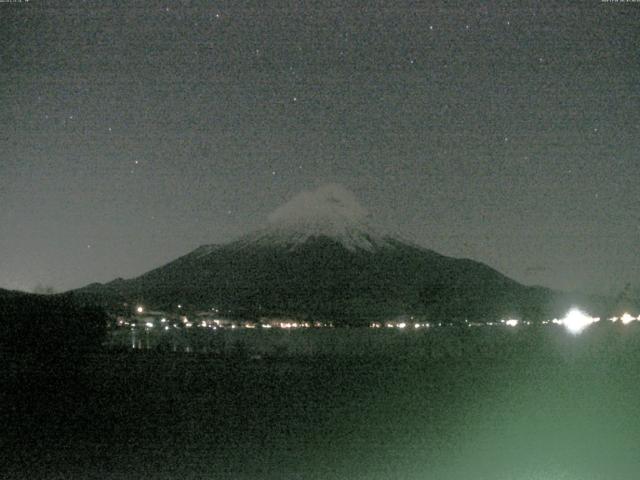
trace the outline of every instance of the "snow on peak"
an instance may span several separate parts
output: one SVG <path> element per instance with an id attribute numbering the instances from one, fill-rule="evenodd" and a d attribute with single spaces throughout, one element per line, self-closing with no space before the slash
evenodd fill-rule
<path id="1" fill-rule="evenodd" d="M 388 238 L 370 223 L 370 217 L 367 211 L 358 201 L 354 194 L 339 184 L 325 184 L 312 191 L 303 191 L 268 215 L 268 226 L 252 235 L 253 241 L 265 241 L 293 246 L 303 243 L 314 237 L 327 237 L 340 243 L 350 250 L 361 249 L 371 251 L 379 247 L 391 245 Z"/>
<path id="2" fill-rule="evenodd" d="M 361 206 L 354 194 L 339 184 L 325 184 L 313 191 L 303 191 L 271 213 L 268 218 L 271 224 L 284 223 L 311 222 L 339 222 L 360 223 L 364 221 L 368 215 L 367 209 Z"/>

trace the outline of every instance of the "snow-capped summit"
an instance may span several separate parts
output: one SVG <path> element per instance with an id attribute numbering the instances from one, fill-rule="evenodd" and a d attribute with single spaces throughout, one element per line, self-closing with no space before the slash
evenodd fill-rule
<path id="1" fill-rule="evenodd" d="M 312 191 L 305 191 L 293 197 L 290 201 L 279 207 L 269 215 L 267 226 L 246 236 L 240 241 L 244 244 L 251 243 L 268 243 L 287 246 L 293 249 L 313 238 L 327 238 L 337 242 L 352 251 L 360 249 L 369 251 L 391 245 L 389 237 L 382 233 L 382 229 L 374 225 L 367 211 L 358 201 L 354 194 L 339 184 L 326 184 Z"/>
<path id="2" fill-rule="evenodd" d="M 462 322 L 466 319 L 489 320 L 500 318 L 551 318 L 561 315 L 566 306 L 575 304 L 575 299 L 541 288 L 521 285 L 487 266 L 471 260 L 450 258 L 383 233 L 372 224 L 370 217 L 351 192 L 338 185 L 326 185 L 298 195 L 272 213 L 266 227 L 230 243 L 203 246 L 165 265 L 132 279 L 115 281 L 105 285 L 93 284 L 74 293 L 84 302 L 96 302 L 122 308 L 123 303 L 143 303 L 154 308 L 173 309 L 179 304 L 194 310 L 210 309 L 212 305 L 239 318 L 283 317 L 327 320 L 344 325 L 362 325 L 403 315 L 417 315 L 438 321 L 447 318 Z M 580 299 L 580 305 L 589 305 L 588 299 Z"/>
<path id="3" fill-rule="evenodd" d="M 367 211 L 359 202 L 354 194 L 339 184 L 325 184 L 312 191 L 304 191 L 296 195 L 289 201 L 272 212 L 269 216 L 269 223 L 292 222 L 308 220 L 358 223 L 364 222 L 369 215 Z"/>

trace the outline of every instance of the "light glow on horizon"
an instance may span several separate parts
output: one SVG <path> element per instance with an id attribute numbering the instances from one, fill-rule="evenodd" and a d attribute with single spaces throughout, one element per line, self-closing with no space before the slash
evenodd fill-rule
<path id="1" fill-rule="evenodd" d="M 628 313 L 624 313 L 620 318 L 621 322 L 625 325 L 626 325 L 636 320 L 637 319 Z"/>
<path id="2" fill-rule="evenodd" d="M 599 321 L 599 318 L 595 318 L 588 315 L 576 308 L 570 310 L 567 314 L 562 320 L 558 321 L 558 323 L 563 324 L 567 330 L 571 333 L 575 335 L 580 333 L 586 328 L 593 323 Z"/>

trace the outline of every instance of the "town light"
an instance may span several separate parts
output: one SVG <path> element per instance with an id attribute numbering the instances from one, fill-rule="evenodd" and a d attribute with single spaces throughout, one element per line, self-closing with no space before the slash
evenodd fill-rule
<path id="1" fill-rule="evenodd" d="M 575 334 L 579 334 L 587 327 L 591 324 L 598 321 L 598 318 L 591 317 L 577 309 L 571 309 L 567 314 L 561 322 L 570 333 Z"/>
<path id="2" fill-rule="evenodd" d="M 519 320 L 515 319 L 509 319 L 504 322 L 505 324 L 506 325 L 510 327 L 515 327 L 519 324 Z"/>
<path id="3" fill-rule="evenodd" d="M 625 325 L 626 325 L 637 319 L 628 313 L 624 313 L 620 318 L 621 322 Z"/>
<path id="4" fill-rule="evenodd" d="M 141 314 L 142 313 L 144 312 L 144 307 L 142 306 L 138 306 L 136 309 L 137 313 Z"/>

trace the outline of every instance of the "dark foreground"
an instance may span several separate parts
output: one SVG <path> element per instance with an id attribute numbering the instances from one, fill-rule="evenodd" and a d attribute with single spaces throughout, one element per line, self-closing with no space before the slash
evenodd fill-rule
<path id="1" fill-rule="evenodd" d="M 250 353 L 222 356 L 178 353 L 116 352 L 86 355 L 78 359 L 48 359 L 43 363 L 3 359 L 1 404 L 0 475 L 2 479 L 430 479 L 544 480 L 637 479 L 640 468 L 640 348 L 640 326 L 594 326 L 575 338 L 558 328 L 472 331 L 406 332 L 402 335 L 423 335 L 422 340 L 394 341 L 389 355 L 341 354 L 329 355 L 285 355 L 252 359 Z"/>

